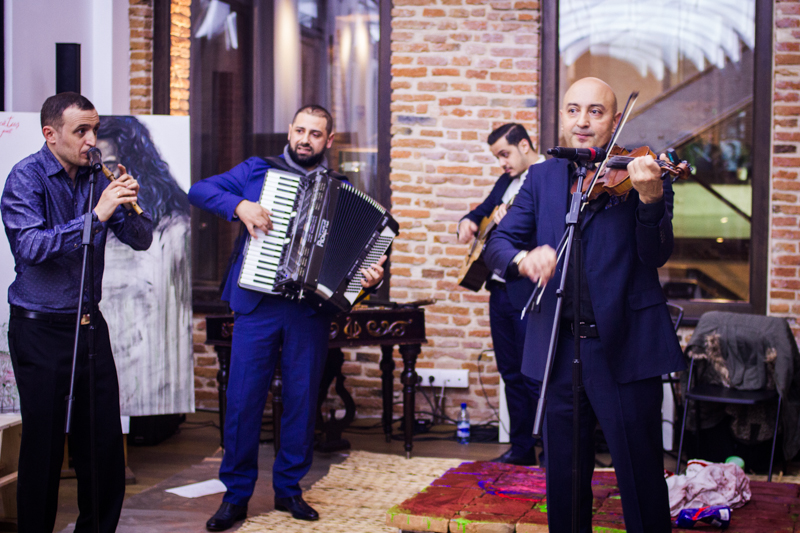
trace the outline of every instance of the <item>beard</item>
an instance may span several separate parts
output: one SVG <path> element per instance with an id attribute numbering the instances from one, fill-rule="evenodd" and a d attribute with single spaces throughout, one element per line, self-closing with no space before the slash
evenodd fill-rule
<path id="1" fill-rule="evenodd" d="M 309 145 L 303 145 L 309 147 L 312 151 L 312 153 L 305 155 L 301 155 L 297 153 L 296 149 L 289 144 L 288 147 L 288 151 L 291 158 L 295 163 L 305 169 L 313 169 L 321 163 L 325 155 L 325 149 L 315 155 Z"/>

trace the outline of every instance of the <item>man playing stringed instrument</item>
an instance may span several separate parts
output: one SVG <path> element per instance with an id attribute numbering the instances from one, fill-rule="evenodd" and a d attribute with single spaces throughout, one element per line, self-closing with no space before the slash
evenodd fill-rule
<path id="1" fill-rule="evenodd" d="M 532 436 L 533 419 L 530 415 L 535 411 L 539 390 L 538 382 L 524 376 L 521 372 L 526 322 L 520 318 L 520 310 L 525 303 L 525 296 L 531 291 L 509 291 L 503 278 L 490 273 L 487 280 L 484 273 L 484 278 L 479 280 L 475 290 L 479 290 L 485 278 L 487 288 L 490 292 L 490 325 L 497 367 L 504 381 L 510 422 L 509 429 L 511 448 L 494 461 L 514 464 L 529 465 L 536 463 L 535 440 Z M 504 170 L 488 197 L 460 221 L 458 228 L 459 243 L 466 244 L 475 239 L 480 227 L 484 227 L 484 235 L 486 226 L 494 226 L 502 220 L 527 174 L 530 166 L 544 160 L 534 149 L 525 128 L 519 124 L 509 123 L 494 130 L 488 137 L 490 148 Z M 512 295 L 520 295 L 516 300 Z"/>
<path id="2" fill-rule="evenodd" d="M 594 466 L 593 432 L 599 421 L 609 446 L 619 488 L 626 530 L 630 533 L 668 533 L 671 529 L 667 486 L 664 480 L 661 423 L 662 375 L 686 368 L 656 270 L 668 260 L 673 248 L 672 208 L 674 195 L 670 179 L 662 178 L 662 169 L 650 155 L 634 158 L 627 166 L 633 189 L 622 198 L 604 194 L 585 205 L 580 245 L 584 259 L 580 273 L 569 261 L 559 335 L 547 387 L 543 437 L 546 456 L 548 529 L 554 533 L 571 532 L 572 483 L 571 482 L 573 401 L 572 372 L 576 334 L 579 338 L 583 386 L 578 395 L 580 415 L 579 461 L 579 520 L 581 533 L 592 531 L 592 477 Z M 546 285 L 540 304 L 529 316 L 523 373 L 543 381 L 557 304 L 557 280 L 552 280 L 564 267 L 553 248 L 565 229 L 571 184 L 577 172 L 567 159 L 551 159 L 531 170 L 510 212 L 490 240 L 485 251 L 487 265 L 510 280 L 518 275 Z M 564 95 L 560 116 L 565 145 L 570 148 L 606 147 L 621 116 L 613 89 L 595 77 L 577 80 Z M 579 324 L 575 332 L 573 304 L 576 299 Z"/>

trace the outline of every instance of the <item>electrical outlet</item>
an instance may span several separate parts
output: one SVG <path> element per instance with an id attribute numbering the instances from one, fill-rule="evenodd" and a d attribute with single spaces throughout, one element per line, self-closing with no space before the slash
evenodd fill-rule
<path id="1" fill-rule="evenodd" d="M 465 369 L 415 369 L 421 380 L 418 386 L 429 386 L 441 388 L 443 386 L 451 388 L 468 388 L 469 384 L 469 371 Z"/>

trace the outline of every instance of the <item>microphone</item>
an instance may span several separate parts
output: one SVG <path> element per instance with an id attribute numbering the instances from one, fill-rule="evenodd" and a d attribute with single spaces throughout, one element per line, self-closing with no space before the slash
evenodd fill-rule
<path id="1" fill-rule="evenodd" d="M 103 168 L 101 151 L 97 147 L 93 147 L 88 150 L 87 154 L 89 158 L 89 165 L 92 172 L 98 172 Z"/>
<path id="2" fill-rule="evenodd" d="M 547 150 L 547 153 L 557 158 L 561 158 L 573 161 L 578 161 L 594 163 L 603 161 L 606 157 L 606 150 L 600 147 L 584 148 L 555 147 Z"/>

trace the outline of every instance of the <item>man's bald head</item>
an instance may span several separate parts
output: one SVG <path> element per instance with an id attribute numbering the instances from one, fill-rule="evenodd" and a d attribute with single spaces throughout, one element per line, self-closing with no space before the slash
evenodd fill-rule
<path id="1" fill-rule="evenodd" d="M 614 92 L 606 82 L 597 78 L 588 77 L 579 80 L 572 84 L 565 94 L 560 112 L 563 134 L 567 145 L 574 148 L 583 148 L 597 146 L 605 146 L 610 139 L 613 129 L 620 117 L 617 111 L 617 100 Z"/>

